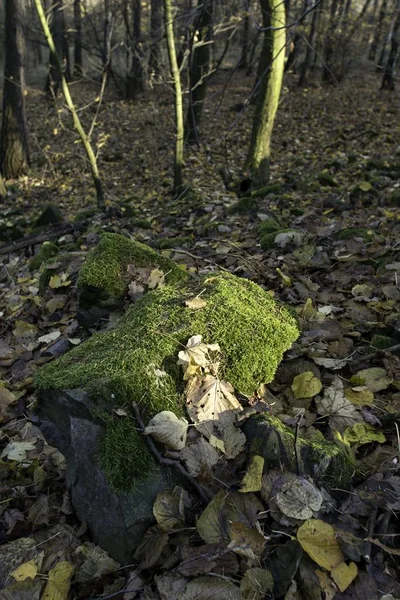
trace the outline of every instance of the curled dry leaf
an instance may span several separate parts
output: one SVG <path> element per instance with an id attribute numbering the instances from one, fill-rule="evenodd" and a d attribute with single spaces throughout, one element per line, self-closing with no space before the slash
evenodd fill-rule
<path id="1" fill-rule="evenodd" d="M 323 500 L 323 496 L 316 486 L 303 477 L 299 477 L 284 484 L 276 497 L 276 503 L 283 514 L 291 518 L 303 520 L 311 518 L 314 512 L 316 512 L 321 508 Z"/>
<path id="2" fill-rule="evenodd" d="M 161 411 L 152 418 L 144 431 L 144 435 L 150 435 L 157 441 L 164 444 L 167 447 L 173 450 L 180 450 L 185 447 L 188 425 L 187 421 L 184 417 L 179 418 L 173 413 L 170 411 Z"/>
<path id="3" fill-rule="evenodd" d="M 153 513 L 161 530 L 165 532 L 172 531 L 176 526 L 180 527 L 184 526 L 184 489 L 177 485 L 173 490 L 165 490 L 158 493 L 153 508 Z"/>
<path id="4" fill-rule="evenodd" d="M 200 438 L 197 442 L 186 447 L 181 452 L 181 458 L 185 463 L 188 471 L 192 476 L 197 477 L 201 475 L 203 479 L 211 479 L 211 471 L 213 467 L 218 461 L 219 457 L 218 453 L 211 444 L 202 438 Z"/>
<path id="5" fill-rule="evenodd" d="M 185 350 L 179 351 L 177 365 L 182 365 L 184 372 L 191 365 L 204 368 L 210 365 L 211 361 L 210 362 L 209 352 L 219 352 L 220 348 L 218 344 L 206 344 L 202 342 L 202 335 L 193 335 L 187 342 Z"/>

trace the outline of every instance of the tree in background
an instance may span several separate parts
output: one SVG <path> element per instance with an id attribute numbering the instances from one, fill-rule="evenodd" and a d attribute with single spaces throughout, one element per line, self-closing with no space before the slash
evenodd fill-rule
<path id="1" fill-rule="evenodd" d="M 260 0 L 263 23 L 264 39 L 260 57 L 257 78 L 258 92 L 253 121 L 250 145 L 245 165 L 246 170 L 250 177 L 253 187 L 258 188 L 268 183 L 270 174 L 270 146 L 273 128 L 281 91 L 285 60 L 286 33 L 285 26 L 285 6 L 282 0 Z"/>
<path id="2" fill-rule="evenodd" d="M 211 70 L 211 50 L 213 15 L 213 0 L 199 0 L 197 9 L 198 15 L 194 29 L 194 33 L 192 41 L 191 58 L 189 77 L 189 104 L 187 116 L 186 127 L 187 134 L 185 139 L 191 144 L 199 142 L 199 127 L 205 99 L 209 75 Z"/>
<path id="3" fill-rule="evenodd" d="M 392 24 L 389 37 L 390 45 L 389 55 L 387 60 L 382 81 L 381 89 L 384 89 L 392 91 L 395 89 L 395 82 L 394 71 L 399 52 L 400 44 L 400 0 L 397 0 L 395 7 Z"/>
<path id="4" fill-rule="evenodd" d="M 82 76 L 83 72 L 82 42 L 82 7 L 81 0 L 74 0 L 74 19 L 75 33 L 74 56 L 74 76 L 78 77 Z"/>
<path id="5" fill-rule="evenodd" d="M 25 113 L 25 80 L 24 71 L 25 43 L 23 22 L 25 7 L 25 0 L 6 0 L 5 7 L 5 63 L 4 70 L 3 115 L 0 148 L 0 171 L 5 179 L 16 178 L 25 173 L 29 166 L 28 132 Z"/>
<path id="6" fill-rule="evenodd" d="M 65 34 L 65 21 L 63 0 L 54 0 L 51 7 L 52 12 L 51 33 L 56 49 L 57 55 L 60 59 L 62 66 L 62 71 L 60 72 L 53 53 L 50 53 L 50 58 L 49 71 L 45 87 L 46 93 L 53 97 L 57 96 L 60 86 L 62 73 L 64 70 L 68 81 L 71 77 L 69 58 L 68 43 Z"/>
<path id="7" fill-rule="evenodd" d="M 173 20 L 171 0 L 164 0 L 164 14 L 170 69 L 173 82 L 175 94 L 175 111 L 176 133 L 175 151 L 174 174 L 174 190 L 179 193 L 182 189 L 183 181 L 182 169 L 183 165 L 184 124 L 183 119 L 183 106 L 181 84 L 180 73 L 176 53 L 173 24 Z"/>
<path id="8" fill-rule="evenodd" d="M 151 0 L 151 10 L 150 33 L 150 43 L 149 70 L 149 75 L 150 79 L 158 80 L 161 74 L 161 50 L 162 28 L 162 5 L 161 0 Z"/>

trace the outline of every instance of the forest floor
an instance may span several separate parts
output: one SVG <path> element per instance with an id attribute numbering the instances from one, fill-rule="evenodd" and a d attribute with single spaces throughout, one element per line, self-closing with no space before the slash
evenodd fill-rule
<path id="1" fill-rule="evenodd" d="M 51 285 L 39 290 L 40 268 L 30 262 L 39 245 L 7 252 L 0 246 L 0 566 L 1 600 L 85 598 L 97 597 L 163 599 L 172 595 L 153 575 L 163 573 L 163 559 L 149 570 L 117 569 L 98 549 L 90 548 L 91 566 L 78 549 L 90 537 L 73 515 L 65 485 L 65 459 L 45 443 L 34 416 L 34 371 L 90 335 L 77 322 L 75 284 L 79 267 L 102 230 L 132 235 L 200 273 L 220 267 L 255 281 L 295 308 L 302 326 L 302 335 L 288 354 L 268 394 L 274 394 L 283 422 L 307 428 L 317 424 L 329 438 L 338 430 L 343 448 L 355 462 L 354 489 L 344 498 L 328 498 L 333 512 L 316 516 L 353 535 L 340 547 L 350 564 L 346 582 L 317 568 L 324 562 L 303 564 L 301 574 L 290 571 L 286 599 L 380 600 L 385 593 L 400 598 L 399 470 L 400 438 L 397 423 L 400 413 L 400 92 L 381 92 L 375 74 L 352 76 L 340 86 L 298 88 L 292 76 L 287 75 L 273 138 L 271 184 L 279 184 L 263 197 L 238 202 L 237 187 L 225 185 L 220 175 L 221 168 L 236 181 L 241 177 L 251 129 L 251 107 L 237 110 L 251 92 L 252 78 L 223 71 L 211 81 L 203 117 L 201 147 L 186 150 L 185 179 L 189 192 L 176 199 L 171 193 L 174 124 L 171 91 L 160 85 L 133 104 L 119 100 L 111 89 L 98 107 L 96 83 L 73 83 L 72 91 L 87 129 L 96 115 L 93 137 L 99 148 L 99 165 L 105 187 L 108 210 L 106 218 L 95 209 L 95 193 L 63 101 L 47 102 L 40 90 L 30 87 L 27 103 L 33 171 L 23 179 L 11 183 L 0 217 L 0 238 L 4 244 L 32 233 L 37 218 L 48 204 L 58 205 L 65 222 L 75 226 L 55 237 L 56 227 L 45 229 L 67 259 L 54 261 Z M 298 421 L 298 403 L 293 402 L 293 377 L 311 371 L 325 391 L 345 385 L 346 417 L 341 426 L 331 420 L 335 410 L 323 412 L 312 395 L 303 406 L 303 420 Z M 273 553 L 296 535 L 299 524 L 277 520 L 280 530 L 273 540 Z M 75 565 L 75 579 L 67 568 L 60 577 L 65 588 L 58 597 L 51 588 L 54 567 L 61 562 Z M 276 220 L 282 233 L 279 242 L 262 233 L 261 223 Z M 231 597 L 221 590 L 216 593 L 194 591 L 184 598 Z M 253 588 L 245 598 L 260 599 L 269 595 Z M 357 423 L 364 426 L 356 441 L 349 430 Z M 236 573 L 227 579 L 235 585 L 241 577 Z M 197 565 L 196 576 L 209 572 Z M 268 559 L 256 563 L 268 569 Z"/>

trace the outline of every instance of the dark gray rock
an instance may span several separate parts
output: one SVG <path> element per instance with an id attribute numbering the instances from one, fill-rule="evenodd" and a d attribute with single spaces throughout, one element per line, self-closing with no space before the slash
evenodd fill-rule
<path id="1" fill-rule="evenodd" d="M 106 432 L 102 421 L 93 417 L 92 411 L 94 406 L 85 392 L 75 390 L 66 392 L 54 391 L 42 391 L 40 407 L 41 428 L 48 443 L 56 447 L 65 455 L 67 462 L 67 485 L 75 511 L 79 519 L 86 522 L 95 542 L 101 546 L 116 560 L 122 564 L 126 564 L 132 561 L 132 555 L 146 530 L 154 521 L 152 506 L 158 492 L 170 487 L 177 483 L 173 473 L 166 469 L 152 470 L 150 475 L 138 483 L 133 492 L 117 494 L 112 490 L 99 463 L 100 443 Z"/>
<path id="2" fill-rule="evenodd" d="M 46 207 L 36 221 L 35 226 L 40 227 L 46 226 L 52 224 L 60 223 L 64 220 L 61 211 L 56 205 L 50 204 L 46 206 Z"/>

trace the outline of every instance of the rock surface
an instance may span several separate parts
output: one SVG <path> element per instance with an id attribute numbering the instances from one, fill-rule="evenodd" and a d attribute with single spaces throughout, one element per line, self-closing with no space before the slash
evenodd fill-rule
<path id="1" fill-rule="evenodd" d="M 88 524 L 95 541 L 101 545 L 119 562 L 131 561 L 131 554 L 152 519 L 152 506 L 158 491 L 170 487 L 173 476 L 155 465 L 134 419 L 126 413 L 133 401 L 138 404 L 145 422 L 161 410 L 169 410 L 180 416 L 184 411 L 182 370 L 177 364 L 178 354 L 192 335 L 202 335 L 204 343 L 219 343 L 223 359 L 219 374 L 242 393 L 250 396 L 259 384 L 271 381 L 284 353 L 299 335 L 296 318 L 283 306 L 274 301 L 263 289 L 250 281 L 227 274 L 218 273 L 187 281 L 175 280 L 170 284 L 146 291 L 127 311 L 125 315 L 112 330 L 94 335 L 81 345 L 39 370 L 35 380 L 40 392 L 38 406 L 46 439 L 66 456 L 68 465 L 68 483 L 73 504 L 79 517 Z M 148 254 L 150 268 L 161 264 L 159 255 L 143 246 L 139 259 Z M 114 254 L 110 271 L 113 288 L 120 272 Z M 200 296 L 205 301 L 201 309 L 192 308 L 191 301 Z M 116 416 L 115 408 L 123 408 L 126 416 Z M 102 253 L 102 278 L 107 270 Z M 118 245 L 129 241 L 117 236 Z M 82 270 L 87 280 L 88 273 L 86 264 Z M 107 234 L 107 245 L 115 241 Z M 138 265 L 134 264 L 129 271 L 134 272 Z M 139 269 L 147 268 L 142 261 Z"/>
<path id="2" fill-rule="evenodd" d="M 93 416 L 94 404 L 85 392 L 75 390 L 62 392 L 58 391 L 42 391 L 40 406 L 41 428 L 48 442 L 59 449 L 65 455 L 67 462 L 67 484 L 76 515 L 89 526 L 93 539 L 107 551 L 114 559 L 123 564 L 127 564 L 132 558 L 132 554 L 147 529 L 154 521 L 152 506 L 159 491 L 171 487 L 177 480 L 173 473 L 166 469 L 158 469 L 155 464 L 130 493 L 115 493 L 106 478 L 100 460 L 102 438 L 107 434 L 103 421 Z"/>

